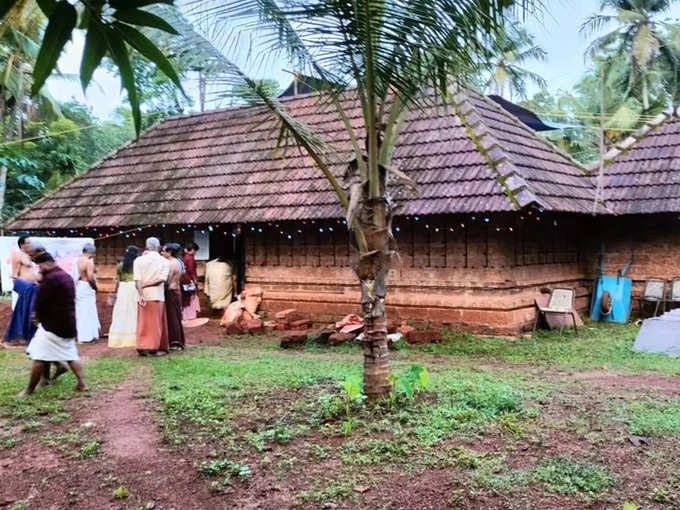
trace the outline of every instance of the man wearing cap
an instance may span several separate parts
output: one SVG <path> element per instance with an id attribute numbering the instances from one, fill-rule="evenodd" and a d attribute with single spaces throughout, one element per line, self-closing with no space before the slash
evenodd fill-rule
<path id="1" fill-rule="evenodd" d="M 23 397 L 32 393 L 42 378 L 48 379 L 50 362 L 67 362 L 79 382 L 75 389 L 79 391 L 87 391 L 82 365 L 79 360 L 76 343 L 75 296 L 75 288 L 73 278 L 55 264 L 53 257 L 47 251 L 37 255 L 33 260 L 38 266 L 41 274 L 34 309 L 38 324 L 37 330 L 26 351 L 33 363 L 28 386 L 17 397 Z"/>

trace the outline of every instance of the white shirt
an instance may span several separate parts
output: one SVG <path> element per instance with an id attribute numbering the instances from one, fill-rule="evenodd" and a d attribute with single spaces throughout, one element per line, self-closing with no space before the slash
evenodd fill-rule
<path id="1" fill-rule="evenodd" d="M 161 256 L 158 252 L 152 251 L 148 251 L 136 259 L 133 264 L 133 278 L 135 282 L 139 281 L 143 286 L 150 282 L 161 280 L 161 283 L 151 287 L 145 287 L 142 292 L 143 298 L 147 301 L 164 301 L 164 282 L 167 280 L 169 272 L 169 265 L 168 260 Z"/>

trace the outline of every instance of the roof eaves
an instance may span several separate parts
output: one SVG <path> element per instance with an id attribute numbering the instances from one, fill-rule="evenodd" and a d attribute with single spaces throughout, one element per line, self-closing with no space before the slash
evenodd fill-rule
<path id="1" fill-rule="evenodd" d="M 481 117 L 470 102 L 465 92 L 454 95 L 453 107 L 461 120 L 471 139 L 496 175 L 495 180 L 505 193 L 514 208 L 518 210 L 531 203 L 542 205 L 541 200 L 535 193 L 519 170 L 512 162 L 500 143 L 491 133 Z"/>

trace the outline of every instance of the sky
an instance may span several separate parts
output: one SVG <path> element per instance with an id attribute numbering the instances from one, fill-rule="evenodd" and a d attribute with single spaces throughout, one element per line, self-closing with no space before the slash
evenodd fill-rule
<path id="1" fill-rule="evenodd" d="M 525 24 L 529 32 L 534 35 L 536 42 L 547 51 L 547 59 L 543 62 L 533 62 L 526 67 L 542 76 L 548 82 L 548 89 L 552 92 L 571 89 L 579 80 L 586 69 L 584 53 L 589 41 L 579 31 L 580 26 L 587 17 L 597 11 L 600 2 L 596 0 L 543 0 L 546 10 L 539 18 L 528 14 Z M 50 92 L 58 99 L 65 101 L 74 98 L 89 105 L 97 117 L 104 119 L 109 118 L 116 107 L 122 104 L 119 79 L 101 68 L 95 73 L 93 82 L 84 96 L 78 80 L 51 79 L 48 83 Z M 77 33 L 59 62 L 60 70 L 64 73 L 77 74 L 82 53 L 83 40 L 81 34 Z M 283 70 L 286 65 L 273 63 L 269 68 L 257 67 L 250 71 L 256 78 L 273 78 L 278 80 L 282 88 L 288 87 L 289 74 Z M 669 13 L 669 18 L 680 18 L 680 3 L 676 3 Z M 191 82 L 184 86 L 190 95 L 196 96 L 196 86 Z M 529 87 L 529 96 L 538 90 L 534 87 Z"/>

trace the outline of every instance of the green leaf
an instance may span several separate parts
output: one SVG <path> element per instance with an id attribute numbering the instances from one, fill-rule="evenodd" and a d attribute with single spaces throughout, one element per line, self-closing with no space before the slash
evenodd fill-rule
<path id="1" fill-rule="evenodd" d="M 113 23 L 114 30 L 119 31 L 127 43 L 134 48 L 141 54 L 156 65 L 167 77 L 171 79 L 180 90 L 182 90 L 180 79 L 176 71 L 170 62 L 160 50 L 155 46 L 153 42 L 133 27 L 117 22 Z"/>
<path id="2" fill-rule="evenodd" d="M 345 377 L 342 385 L 345 392 L 348 400 L 351 401 L 358 397 L 361 392 L 361 383 L 353 376 L 349 375 Z"/>
<path id="3" fill-rule="evenodd" d="M 159 29 L 174 35 L 179 35 L 179 33 L 168 23 L 160 17 L 156 15 L 146 11 L 138 9 L 120 9 L 114 12 L 113 17 L 120 21 L 133 25 L 146 26 Z"/>
<path id="4" fill-rule="evenodd" d="M 106 52 L 107 46 L 106 38 L 99 23 L 93 21 L 89 26 L 86 36 L 85 43 L 80 69 L 80 77 L 83 90 L 84 92 L 91 80 L 94 70 L 97 68 Z"/>
<path id="5" fill-rule="evenodd" d="M 626 502 L 623 506 L 623 510 L 638 510 L 638 506 L 635 504 L 630 502 Z"/>
<path id="6" fill-rule="evenodd" d="M 161 3 L 170 5 L 174 5 L 174 0 L 112 0 L 109 2 L 112 7 L 116 9 L 127 8 L 136 8 L 154 4 Z"/>
<path id="7" fill-rule="evenodd" d="M 31 94 L 34 95 L 41 89 L 54 68 L 65 44 L 69 40 L 77 22 L 77 12 L 74 6 L 65 1 L 60 1 L 57 4 L 48 22 L 34 68 L 33 75 L 33 83 L 31 89 Z"/>
<path id="8" fill-rule="evenodd" d="M 9 11 L 12 7 L 20 1 L 18 0 L 0 0 L 0 19 L 4 17 Z"/>
<path id="9" fill-rule="evenodd" d="M 56 0 L 36 0 L 39 7 L 44 14 L 48 17 L 52 16 L 53 12 L 56 7 Z"/>
<path id="10" fill-rule="evenodd" d="M 408 399 L 412 400 L 414 396 L 414 391 L 413 384 L 406 378 L 400 378 L 399 380 L 399 384 L 402 390 L 405 394 Z"/>
<path id="11" fill-rule="evenodd" d="M 133 117 L 136 134 L 139 135 L 141 128 L 141 116 L 139 100 L 137 94 L 135 82 L 134 73 L 126 46 L 120 34 L 112 29 L 106 29 L 105 34 L 108 47 L 112 58 L 120 73 L 122 85 L 127 91 Z"/>

